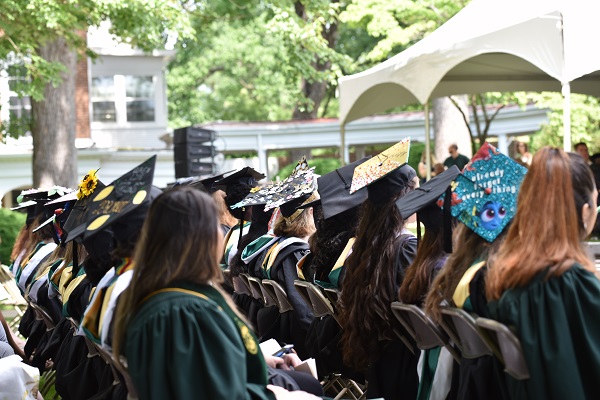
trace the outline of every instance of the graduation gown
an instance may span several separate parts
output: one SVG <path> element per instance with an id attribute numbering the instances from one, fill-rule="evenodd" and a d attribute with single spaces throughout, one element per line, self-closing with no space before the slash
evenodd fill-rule
<path id="1" fill-rule="evenodd" d="M 198 295 L 176 291 L 159 292 L 144 302 L 128 325 L 123 350 L 127 359 L 129 372 L 136 388 L 140 399 L 275 399 L 274 393 L 267 389 L 267 368 L 256 339 L 247 326 L 235 315 L 219 292 L 211 286 L 182 284 L 182 288 Z"/>
<path id="2" fill-rule="evenodd" d="M 418 355 L 413 355 L 403 342 L 399 340 L 384 340 L 379 342 L 379 358 L 369 366 L 366 376 L 368 383 L 367 398 L 377 398 L 382 397 L 387 400 L 400 399 L 415 399 L 417 395 L 419 382 L 417 372 Z M 417 245 L 417 238 L 406 229 L 397 237 L 397 245 L 395 265 L 396 269 L 395 273 L 396 288 L 396 294 L 404 277 L 406 268 L 411 265 L 416 255 Z"/>
<path id="3" fill-rule="evenodd" d="M 295 288 L 294 281 L 298 279 L 297 264 L 309 251 L 307 243 L 297 238 L 280 238 L 258 257 L 256 266 L 260 265 L 263 275 L 263 279 L 271 279 L 279 283 L 285 291 L 288 299 L 293 308 L 293 311 L 282 314 L 280 320 L 279 335 L 271 336 L 281 342 L 293 343 L 301 359 L 309 357 L 305 345 L 307 332 L 314 318 L 312 311 Z M 280 312 L 276 309 L 271 312 L 271 316 Z M 259 319 L 259 326 L 264 325 Z"/>
<path id="4" fill-rule="evenodd" d="M 600 296 L 600 282 L 596 276 L 579 265 L 575 265 L 560 276 L 546 279 L 546 271 L 540 272 L 527 286 L 506 290 L 499 300 L 488 304 L 490 314 L 497 320 L 515 329 L 515 333 L 520 340 L 531 377 L 527 380 L 518 381 L 506 375 L 511 399 L 588 399 L 597 398 L 600 391 L 600 380 L 597 375 L 600 370 L 600 310 L 598 303 Z"/>
<path id="5" fill-rule="evenodd" d="M 460 366 L 454 364 L 454 373 L 456 378 L 454 382 L 457 398 L 467 400 L 475 399 L 503 400 L 509 398 L 506 387 L 503 368 L 499 361 L 493 356 L 489 355 L 473 359 L 461 358 Z M 477 314 L 478 316 L 487 317 L 485 291 L 485 278 L 487 267 L 485 260 L 473 264 L 464 274 L 454 292 L 452 301 L 457 308 L 461 308 L 468 312 Z"/>

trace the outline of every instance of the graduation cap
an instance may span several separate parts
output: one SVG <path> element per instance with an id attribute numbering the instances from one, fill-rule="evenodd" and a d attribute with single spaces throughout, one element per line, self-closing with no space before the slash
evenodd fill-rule
<path id="1" fill-rule="evenodd" d="M 280 182 L 273 183 L 262 188 L 256 187 L 241 201 L 229 207 L 233 209 L 247 206 L 258 205 L 265 205 L 264 211 L 268 211 L 281 206 L 287 203 L 294 202 L 294 210 L 309 198 L 317 188 L 317 177 L 314 173 L 314 168 L 309 167 L 304 156 L 298 163 L 291 175 L 284 180 Z M 303 201 L 298 201 L 301 197 Z"/>
<path id="2" fill-rule="evenodd" d="M 71 241 L 81 235 L 85 232 L 86 224 L 89 218 L 88 206 L 92 201 L 94 197 L 90 195 L 77 200 L 71 208 L 71 210 L 63 226 L 63 230 L 65 231 L 65 235 L 62 239 L 64 243 Z M 101 191 L 106 187 L 99 179 L 95 188 L 99 192 Z"/>
<path id="3" fill-rule="evenodd" d="M 351 185 L 354 172 L 356 167 L 367 161 L 371 157 L 366 157 L 321 176 L 317 179 L 318 185 L 318 191 L 323 210 L 324 219 L 328 219 L 337 215 L 345 211 L 360 205 L 367 199 L 367 191 L 360 191 L 351 195 L 349 192 Z"/>
<path id="4" fill-rule="evenodd" d="M 442 202 L 443 211 L 437 203 L 439 198 L 445 193 L 447 199 L 451 199 L 451 184 L 460 174 L 460 170 L 455 165 L 429 180 L 419 187 L 400 198 L 395 203 L 403 219 L 407 218 L 417 212 L 417 230 L 419 240 L 420 238 L 420 222 L 423 223 L 426 229 L 440 226 L 443 223 L 444 235 L 444 250 L 449 254 L 452 250 L 452 243 L 451 239 L 452 225 L 451 218 L 450 201 Z"/>
<path id="5" fill-rule="evenodd" d="M 505 155 L 500 153 L 495 147 L 486 142 L 473 157 L 465 167 L 462 174 L 457 177 L 452 189 L 452 215 L 457 218 L 480 236 L 490 242 L 494 241 L 516 214 L 518 191 L 526 173 L 527 169 Z"/>
<path id="6" fill-rule="evenodd" d="M 155 155 L 123 175 L 101 190 L 96 192 L 91 202 L 88 203 L 86 211 L 90 217 L 85 228 L 85 239 L 89 238 L 102 229 L 125 217 L 146 201 L 149 197 L 152 185 L 156 160 L 156 155 Z"/>
<path id="7" fill-rule="evenodd" d="M 283 217 L 293 220 L 302 213 L 303 210 L 314 206 L 319 202 L 318 196 L 316 192 L 309 194 L 305 194 L 297 198 L 295 198 L 286 203 L 282 204 L 279 208 Z"/>
<path id="8" fill-rule="evenodd" d="M 447 189 L 460 173 L 459 167 L 454 166 L 439 174 L 419 187 L 405 195 L 396 201 L 396 205 L 403 219 L 405 219 L 428 206 L 436 203 L 439 198 L 445 193 Z"/>
<path id="9" fill-rule="evenodd" d="M 44 206 L 44 215 L 48 218 L 32 231 L 35 232 L 52 223 L 54 227 L 53 236 L 56 243 L 59 244 L 63 233 L 62 226 L 68 217 L 73 205 L 77 199 L 77 191 L 72 191 L 58 198 L 45 203 Z"/>
<path id="10" fill-rule="evenodd" d="M 405 165 L 408 161 L 410 145 L 410 138 L 406 138 L 368 160 L 359 165 L 354 169 L 350 192 L 352 194 L 361 189 L 382 178 L 391 172 Z"/>
<path id="11" fill-rule="evenodd" d="M 230 174 L 236 170 L 232 170 L 225 173 L 220 174 L 216 175 L 206 178 L 200 180 L 200 182 L 208 192 L 212 194 L 218 190 L 220 190 L 216 187 L 215 186 L 215 182 L 216 182 L 221 179 L 226 175 Z"/>
<path id="12" fill-rule="evenodd" d="M 216 179 L 213 181 L 213 185 L 215 188 L 225 190 L 229 185 L 244 184 L 253 187 L 257 185 L 257 182 L 265 178 L 265 175 L 255 170 L 251 167 L 245 167 L 240 170 L 226 173 L 221 175 L 221 179 Z M 206 180 L 217 178 L 218 177 L 213 177 Z"/>
<path id="13" fill-rule="evenodd" d="M 13 210 L 23 210 L 27 212 L 26 224 L 29 225 L 34 222 L 36 217 L 45 213 L 44 205 L 50 201 L 54 200 L 74 191 L 71 189 L 60 186 L 54 186 L 47 188 L 29 189 L 21 192 L 17 198 L 18 206 L 10 209 Z"/>

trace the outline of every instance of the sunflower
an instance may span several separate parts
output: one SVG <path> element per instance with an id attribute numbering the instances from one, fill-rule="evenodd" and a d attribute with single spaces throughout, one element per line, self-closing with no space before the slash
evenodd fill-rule
<path id="1" fill-rule="evenodd" d="M 96 174 L 97 170 L 90 170 L 84 177 L 78 187 L 79 189 L 77 195 L 77 199 L 82 199 L 92 194 L 97 186 L 98 180 Z"/>

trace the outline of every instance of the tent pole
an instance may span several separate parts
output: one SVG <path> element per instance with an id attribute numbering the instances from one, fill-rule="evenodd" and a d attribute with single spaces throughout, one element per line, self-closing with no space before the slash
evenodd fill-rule
<path id="1" fill-rule="evenodd" d="M 340 152 L 341 166 L 345 166 L 347 164 L 347 160 L 346 158 L 347 156 L 345 134 L 345 124 L 341 124 L 340 127 L 341 141 Z"/>
<path id="2" fill-rule="evenodd" d="M 426 177 L 427 181 L 431 179 L 431 159 L 430 136 L 430 120 L 429 103 L 428 99 L 424 105 L 425 137 L 425 149 L 426 163 L 425 161 L 426 169 Z"/>
<path id="3" fill-rule="evenodd" d="M 562 94 L 564 98 L 563 111 L 563 147 L 565 151 L 571 151 L 571 96 L 570 83 L 567 82 L 562 84 Z"/>

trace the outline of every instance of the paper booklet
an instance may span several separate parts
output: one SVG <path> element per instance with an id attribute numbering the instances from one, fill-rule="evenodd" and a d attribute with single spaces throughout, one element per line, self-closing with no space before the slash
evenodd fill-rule
<path id="1" fill-rule="evenodd" d="M 314 358 L 308 358 L 300 364 L 294 368 L 297 371 L 304 372 L 310 374 L 316 378 L 314 379 L 318 379 L 317 369 L 316 362 Z M 274 339 L 270 339 L 260 344 L 260 348 L 264 356 L 271 356 L 280 350 L 282 346 Z"/>

